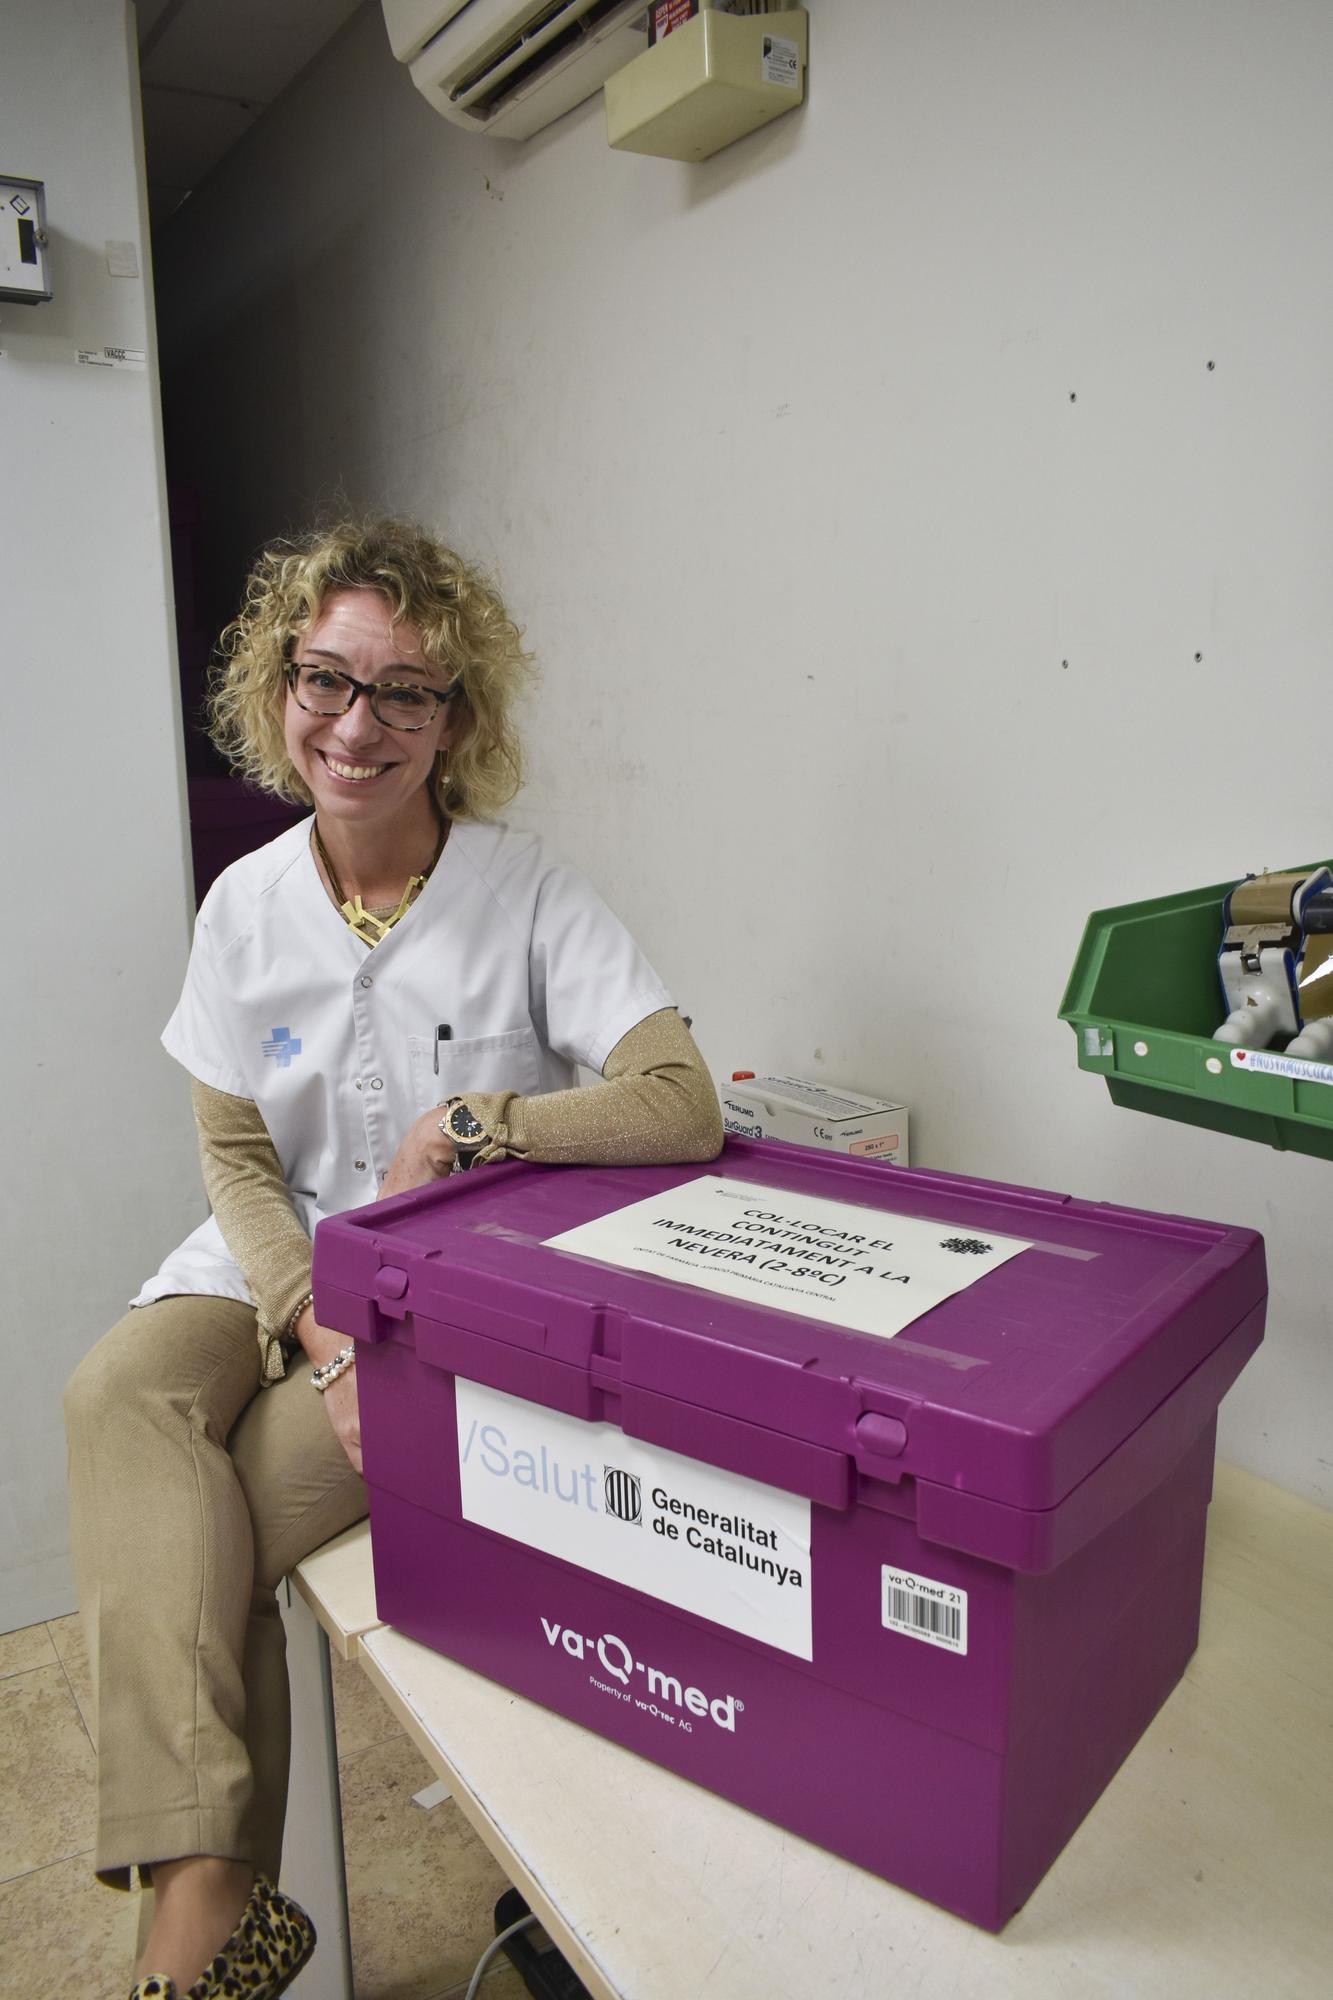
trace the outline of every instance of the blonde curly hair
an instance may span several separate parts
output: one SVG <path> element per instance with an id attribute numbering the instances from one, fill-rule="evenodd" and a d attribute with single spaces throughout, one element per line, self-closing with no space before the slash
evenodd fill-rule
<path id="1" fill-rule="evenodd" d="M 294 637 L 311 625 L 328 593 L 348 588 L 373 589 L 389 600 L 395 618 L 418 628 L 426 657 L 461 679 L 465 722 L 437 773 L 438 799 L 450 818 L 487 817 L 513 798 L 522 783 L 522 759 L 511 711 L 532 662 L 498 593 L 478 570 L 415 524 L 389 518 L 341 521 L 265 549 L 248 578 L 242 610 L 221 635 L 208 705 L 212 739 L 245 780 L 289 800 L 311 804 L 311 794 L 287 755 L 283 722 L 287 697 L 285 673 Z"/>

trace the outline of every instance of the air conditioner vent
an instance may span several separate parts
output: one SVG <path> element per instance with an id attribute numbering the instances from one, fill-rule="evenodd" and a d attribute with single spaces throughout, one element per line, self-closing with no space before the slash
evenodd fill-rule
<path id="1" fill-rule="evenodd" d="M 558 63 L 577 54 L 591 39 L 598 26 L 613 24 L 613 17 L 645 16 L 641 0 L 585 0 L 551 0 L 539 7 L 504 44 L 455 77 L 447 93 L 452 104 L 482 118 L 497 100 L 506 100 Z"/>

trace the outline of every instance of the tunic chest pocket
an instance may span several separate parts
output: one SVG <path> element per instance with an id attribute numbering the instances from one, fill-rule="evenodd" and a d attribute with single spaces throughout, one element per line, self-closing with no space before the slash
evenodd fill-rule
<path id="1" fill-rule="evenodd" d="M 417 1109 L 423 1112 L 453 1095 L 465 1095 L 470 1090 L 479 1092 L 512 1091 L 529 1096 L 542 1088 L 539 1045 L 533 1028 L 528 1027 L 497 1035 L 436 1041 L 426 1037 L 409 1037 L 409 1050 L 412 1080 Z"/>

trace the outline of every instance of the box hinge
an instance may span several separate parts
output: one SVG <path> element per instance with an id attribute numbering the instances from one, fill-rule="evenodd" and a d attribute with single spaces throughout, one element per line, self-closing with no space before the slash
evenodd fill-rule
<path id="1" fill-rule="evenodd" d="M 834 1508 L 845 1511 L 852 1499 L 852 1465 L 846 1453 L 829 1449 L 799 1437 L 634 1386 L 623 1387 L 619 1420 L 625 1434 Z"/>

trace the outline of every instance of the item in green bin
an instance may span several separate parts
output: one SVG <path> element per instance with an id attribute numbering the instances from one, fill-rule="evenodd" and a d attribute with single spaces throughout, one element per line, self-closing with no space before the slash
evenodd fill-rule
<path id="1" fill-rule="evenodd" d="M 1333 1162 L 1333 1054 L 1326 1062 L 1224 1046 L 1213 1039 L 1220 1010 L 1217 964 L 1220 912 L 1236 885 L 1234 879 L 1093 912 L 1088 918 L 1059 1012 L 1075 1032 L 1079 1068 L 1101 1076 L 1115 1105 L 1204 1129 Z M 1300 977 L 1315 969 L 1310 953 L 1320 915 L 1307 905 L 1307 951 Z M 1302 881 L 1317 867 L 1333 874 L 1333 856 L 1292 871 Z M 1312 983 L 1311 991 L 1333 983 L 1331 973 Z"/>
<path id="2" fill-rule="evenodd" d="M 1333 892 L 1324 891 L 1310 899 L 1305 908 L 1305 946 L 1299 966 L 1297 986 L 1299 1009 L 1303 1025 L 1300 1033 L 1288 1046 L 1287 1054 L 1322 1062 L 1333 1062 Z"/>
<path id="3" fill-rule="evenodd" d="M 1235 1046 L 1262 1049 L 1299 1035 L 1304 1024 L 1297 980 L 1306 948 L 1306 912 L 1313 900 L 1333 890 L 1333 878 L 1326 867 L 1307 873 L 1268 873 L 1247 877 L 1223 900 L 1224 936 L 1217 963 L 1229 1016 L 1213 1035 L 1215 1040 Z"/>

